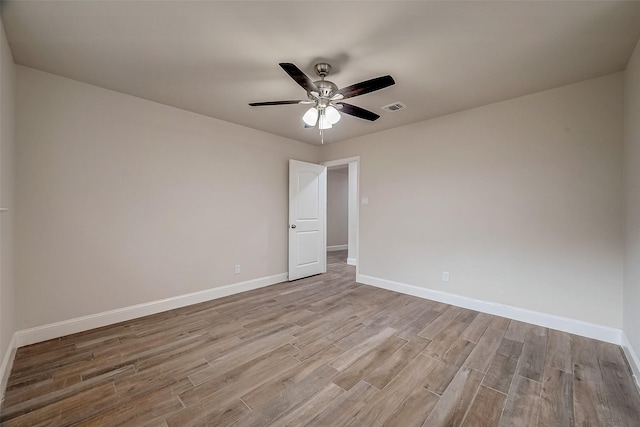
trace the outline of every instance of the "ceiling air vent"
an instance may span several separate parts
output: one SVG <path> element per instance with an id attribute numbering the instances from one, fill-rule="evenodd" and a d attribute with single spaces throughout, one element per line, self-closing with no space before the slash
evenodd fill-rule
<path id="1" fill-rule="evenodd" d="M 386 111 L 392 112 L 407 108 L 406 107 L 406 105 L 400 102 L 396 102 L 382 107 L 380 108 Z"/>

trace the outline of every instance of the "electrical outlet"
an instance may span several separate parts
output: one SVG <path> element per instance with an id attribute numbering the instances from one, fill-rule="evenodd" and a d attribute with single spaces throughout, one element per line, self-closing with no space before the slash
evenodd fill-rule
<path id="1" fill-rule="evenodd" d="M 446 282 L 448 282 L 450 278 L 450 276 L 449 272 L 446 272 L 446 271 L 442 273 L 442 280 Z"/>
<path id="2" fill-rule="evenodd" d="M 235 265 L 235 274 L 239 274 L 241 271 L 241 266 L 239 265 Z"/>

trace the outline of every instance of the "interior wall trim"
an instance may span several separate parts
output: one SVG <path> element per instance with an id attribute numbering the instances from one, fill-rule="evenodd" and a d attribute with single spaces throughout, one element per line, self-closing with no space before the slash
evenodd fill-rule
<path id="1" fill-rule="evenodd" d="M 327 246 L 327 251 L 334 251 L 347 250 L 348 248 L 348 244 L 343 244 L 345 245 L 337 245 Z"/>
<path id="2" fill-rule="evenodd" d="M 9 343 L 8 347 L 2 360 L 2 364 L 0 366 L 0 402 L 5 400 L 4 399 L 5 392 L 15 356 L 17 348 L 16 341 L 16 334 L 14 333 Z"/>
<path id="3" fill-rule="evenodd" d="M 356 258 L 347 258 L 347 265 L 357 266 L 357 262 Z"/>
<path id="4" fill-rule="evenodd" d="M 288 279 L 287 273 L 281 273 L 276 275 L 268 276 L 173 297 L 85 316 L 23 330 L 17 331 L 15 335 L 15 348 L 36 343 L 59 337 L 142 317 L 173 309 L 204 302 L 223 297 L 283 282 Z"/>
<path id="5" fill-rule="evenodd" d="M 474 299 L 454 294 L 438 291 L 361 274 L 356 277 L 357 282 L 406 294 L 457 306 L 477 311 L 495 315 L 533 324 L 574 334 L 615 344 L 622 345 L 622 331 L 619 329 L 559 316 L 481 300 Z"/>
<path id="6" fill-rule="evenodd" d="M 622 331 L 622 347 L 626 357 L 628 361 L 637 387 L 640 393 L 640 359 L 638 355 L 632 346 L 625 333 Z"/>
<path id="7" fill-rule="evenodd" d="M 17 348 L 23 346 L 87 330 L 211 300 L 279 283 L 287 280 L 287 273 L 282 273 L 264 277 L 174 297 L 81 317 L 18 331 L 13 335 L 0 366 L 0 391 L 3 398 Z M 621 345 L 632 370 L 636 385 L 640 390 L 640 359 L 624 333 L 618 329 L 558 316 L 475 299 L 365 275 L 358 274 L 356 280 L 360 283 L 478 311 L 538 325 L 616 344 Z"/>

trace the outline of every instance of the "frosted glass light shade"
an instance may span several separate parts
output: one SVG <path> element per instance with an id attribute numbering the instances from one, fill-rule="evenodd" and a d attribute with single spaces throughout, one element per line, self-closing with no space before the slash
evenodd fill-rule
<path id="1" fill-rule="evenodd" d="M 327 129 L 332 128 L 332 125 L 327 118 L 325 114 L 321 114 L 323 115 L 320 115 L 318 125 L 319 123 L 319 129 L 324 130 L 322 129 Z"/>
<path id="2" fill-rule="evenodd" d="M 332 125 L 336 123 L 340 120 L 341 116 L 336 108 L 332 106 L 328 106 L 325 110 L 325 112 L 326 120 Z"/>
<path id="3" fill-rule="evenodd" d="M 314 107 L 312 107 L 304 114 L 302 120 L 303 118 L 304 123 L 309 126 L 315 126 L 316 123 L 318 119 L 318 110 Z"/>

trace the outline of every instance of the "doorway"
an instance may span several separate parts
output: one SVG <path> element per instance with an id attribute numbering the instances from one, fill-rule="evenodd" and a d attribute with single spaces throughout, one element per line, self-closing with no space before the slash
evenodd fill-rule
<path id="1" fill-rule="evenodd" d="M 346 250 L 347 254 L 346 261 L 348 265 L 354 265 L 358 270 L 358 222 L 359 218 L 358 185 L 359 157 L 348 158 L 325 162 L 328 172 L 327 217 L 327 251 L 337 251 Z"/>
<path id="2" fill-rule="evenodd" d="M 346 251 L 348 248 L 348 190 L 349 186 L 348 177 L 348 165 L 341 165 L 327 168 L 327 252 Z"/>

